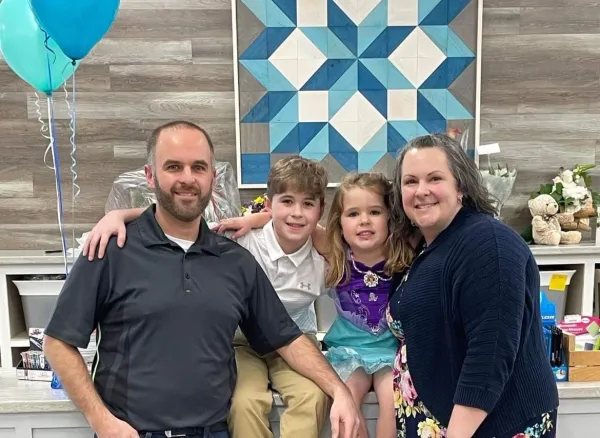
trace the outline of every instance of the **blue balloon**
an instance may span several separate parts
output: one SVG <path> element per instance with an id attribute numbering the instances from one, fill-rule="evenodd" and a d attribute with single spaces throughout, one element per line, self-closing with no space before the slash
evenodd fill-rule
<path id="1" fill-rule="evenodd" d="M 29 0 L 30 6 L 41 28 L 45 30 L 51 38 L 55 40 L 64 53 L 73 60 L 80 60 L 84 58 L 109 30 L 116 16 L 120 4 L 120 0 Z"/>
<path id="2" fill-rule="evenodd" d="M 73 74 L 79 63 L 72 65 L 72 60 L 63 53 L 55 42 L 48 38 L 40 28 L 27 2 L 22 0 L 1 0 L 0 5 L 0 51 L 9 67 L 20 77 L 38 91 L 49 94 L 63 85 L 66 80 Z"/>

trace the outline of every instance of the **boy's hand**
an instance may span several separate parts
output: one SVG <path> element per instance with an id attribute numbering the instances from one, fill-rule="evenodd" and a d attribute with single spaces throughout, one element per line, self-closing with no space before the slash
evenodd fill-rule
<path id="1" fill-rule="evenodd" d="M 236 231 L 231 235 L 231 239 L 236 239 L 245 235 L 252 229 L 252 225 L 250 221 L 245 217 L 235 217 L 221 220 L 218 225 L 214 226 L 211 230 L 220 233 L 227 231 Z"/>
<path id="2" fill-rule="evenodd" d="M 125 220 L 119 210 L 108 212 L 96 225 L 95 225 L 89 233 L 82 249 L 83 256 L 88 256 L 89 261 L 93 260 L 97 251 L 98 258 L 102 259 L 105 253 L 110 238 L 114 235 L 118 236 L 117 243 L 118 247 L 123 247 L 126 239 L 126 233 Z"/>
<path id="3" fill-rule="evenodd" d="M 232 230 L 236 232 L 230 237 L 233 239 L 239 238 L 247 234 L 252 229 L 256 229 L 264 227 L 268 223 L 271 218 L 271 214 L 269 210 L 251 214 L 244 216 L 224 219 L 220 221 L 219 225 L 212 227 L 211 230 L 220 233 Z"/>

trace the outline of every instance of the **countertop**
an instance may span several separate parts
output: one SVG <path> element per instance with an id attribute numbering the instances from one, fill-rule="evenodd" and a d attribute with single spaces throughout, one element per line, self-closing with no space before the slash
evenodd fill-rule
<path id="1" fill-rule="evenodd" d="M 55 253 L 47 254 L 42 250 L 0 250 L 0 266 L 5 265 L 25 265 L 64 264 L 64 258 L 62 253 Z M 69 265 L 71 264 L 73 259 L 70 254 L 67 259 Z"/>
<path id="2" fill-rule="evenodd" d="M 555 255 L 562 256 L 593 255 L 600 255 L 600 247 L 593 242 L 587 242 L 574 245 L 561 245 L 557 246 L 541 245 L 534 244 L 529 246 L 534 256 L 551 256 Z"/>
<path id="3" fill-rule="evenodd" d="M 0 414 L 17 413 L 72 412 L 77 410 L 64 391 L 52 389 L 49 382 L 17 380 L 14 370 L 0 370 Z M 600 398 L 600 382 L 567 382 L 558 384 L 560 399 Z M 376 403 L 375 393 L 370 393 L 365 400 L 366 404 Z M 274 400 L 276 404 L 282 403 L 277 396 Z"/>

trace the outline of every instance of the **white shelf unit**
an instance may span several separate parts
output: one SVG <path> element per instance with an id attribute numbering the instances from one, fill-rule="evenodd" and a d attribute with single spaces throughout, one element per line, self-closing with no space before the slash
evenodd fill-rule
<path id="1" fill-rule="evenodd" d="M 6 369 L 14 368 L 18 364 L 21 352 L 28 348 L 28 338 L 21 297 L 13 281 L 23 275 L 65 274 L 63 256 L 47 256 L 38 252 L 31 256 L 26 252 L 5 256 L 0 251 L 0 367 Z M 571 269 L 576 271 L 569 286 L 566 301 L 566 313 L 590 315 L 596 314 L 600 299 L 596 297 L 596 309 L 594 309 L 594 296 L 597 292 L 597 277 L 597 270 L 600 270 L 600 247 L 592 244 L 582 244 L 578 245 L 553 247 L 532 245 L 531 249 L 541 270 L 554 269 Z M 335 316 L 332 302 L 326 297 L 316 307 L 321 339 Z"/>
<path id="2" fill-rule="evenodd" d="M 598 302 L 597 294 L 596 270 L 600 268 L 600 247 L 593 244 L 581 244 L 579 245 L 565 245 L 556 247 L 532 245 L 531 248 L 540 270 L 558 270 L 571 269 L 576 271 L 571 280 L 567 293 L 565 310 L 565 314 L 598 315 L 594 304 Z"/>
<path id="3" fill-rule="evenodd" d="M 14 256 L 0 257 L 0 367 L 4 369 L 16 367 L 20 360 L 20 353 L 29 349 L 28 327 L 26 327 L 21 296 L 13 281 L 27 275 L 36 275 L 65 274 L 65 266 L 62 256 L 46 256 L 42 255 L 26 256 Z"/>

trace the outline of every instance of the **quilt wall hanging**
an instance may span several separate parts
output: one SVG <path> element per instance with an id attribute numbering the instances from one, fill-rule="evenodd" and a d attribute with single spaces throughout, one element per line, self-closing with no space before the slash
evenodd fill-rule
<path id="1" fill-rule="evenodd" d="M 469 132 L 468 149 L 474 149 L 477 83 L 478 0 L 233 0 L 237 153 L 239 187 L 265 187 L 270 166 L 283 156 L 298 155 L 321 161 L 328 170 L 330 183 L 334 185 L 349 171 L 382 171 L 390 175 L 398 151 L 414 136 L 456 129 Z"/>

